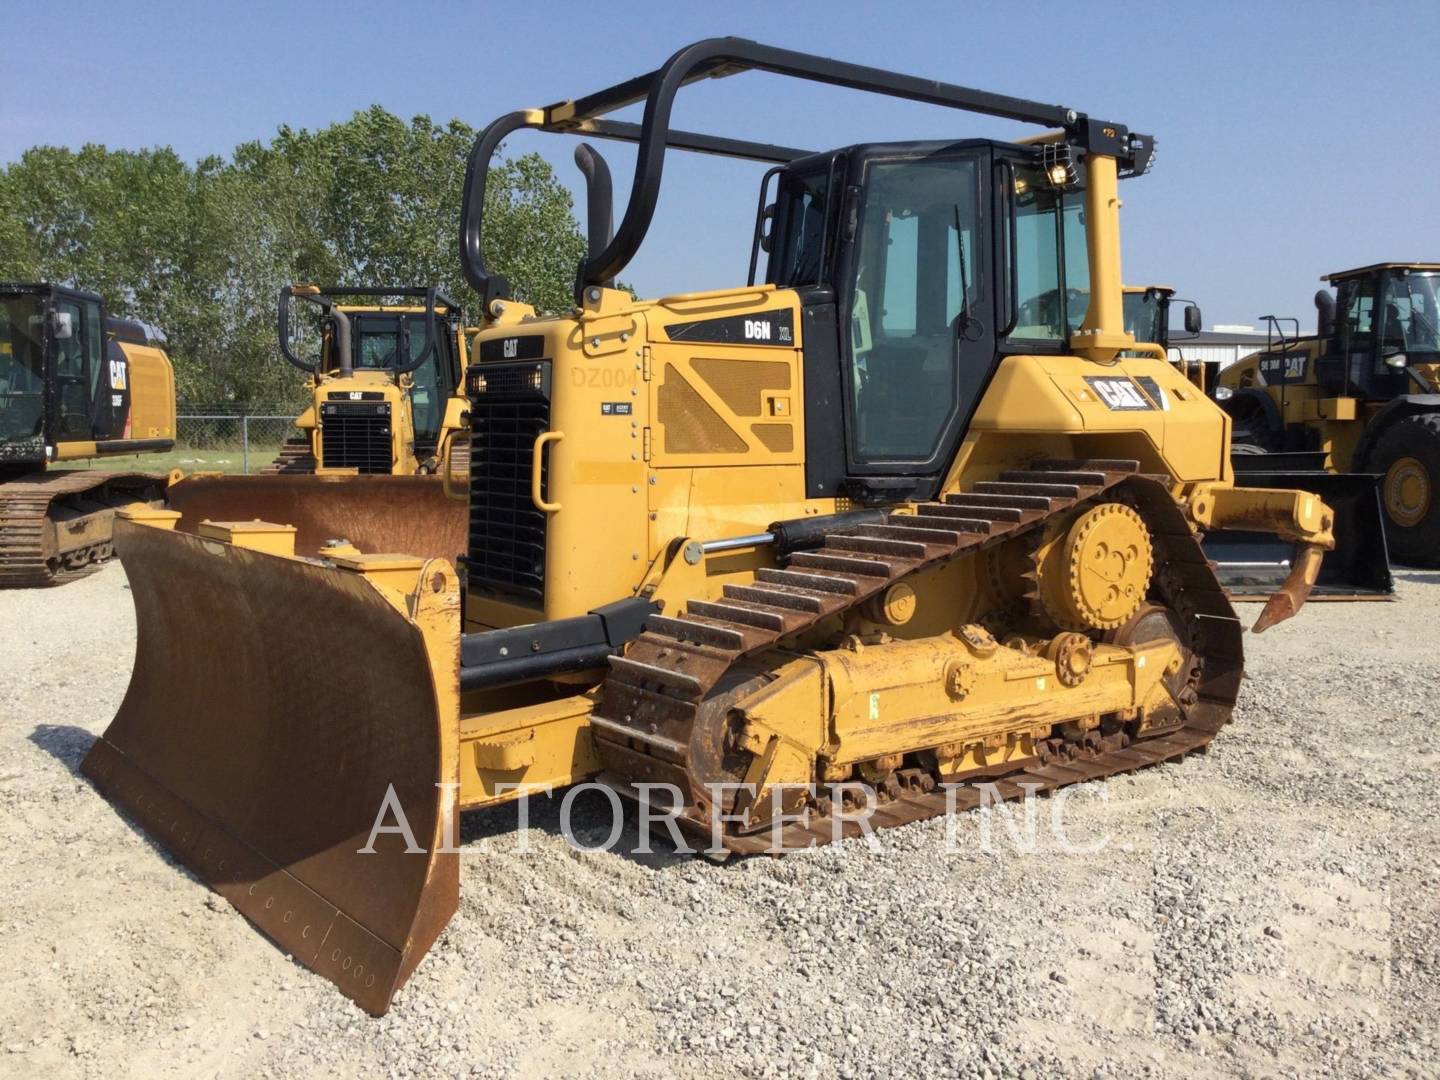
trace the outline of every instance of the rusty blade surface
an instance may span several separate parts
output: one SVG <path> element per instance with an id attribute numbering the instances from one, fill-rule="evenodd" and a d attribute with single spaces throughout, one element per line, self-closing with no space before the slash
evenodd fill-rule
<path id="1" fill-rule="evenodd" d="M 263 520 L 297 527 L 296 554 L 311 555 L 331 539 L 346 539 L 366 553 L 391 552 L 453 561 L 467 546 L 468 504 L 445 496 L 438 476 L 375 476 L 273 475 L 252 476 L 192 477 L 171 485 L 167 492 L 168 507 L 183 514 L 177 529 L 194 533 L 202 520 L 229 521 Z"/>
<path id="2" fill-rule="evenodd" d="M 379 1015 L 453 913 L 459 900 L 457 855 L 436 852 L 451 810 L 458 773 L 458 726 L 453 711 L 458 682 L 458 598 L 453 575 L 438 562 L 426 563 L 420 581 L 446 574 L 446 589 L 420 598 L 417 606 L 454 625 L 454 662 L 431 662 L 420 627 L 360 575 L 121 521 L 114 540 L 134 594 L 138 635 L 135 671 L 119 712 L 81 768 L 112 801 L 298 961 L 329 979 L 367 1011 Z M 422 854 L 409 854 L 403 835 L 376 836 L 373 854 L 361 854 L 391 787 Z"/>

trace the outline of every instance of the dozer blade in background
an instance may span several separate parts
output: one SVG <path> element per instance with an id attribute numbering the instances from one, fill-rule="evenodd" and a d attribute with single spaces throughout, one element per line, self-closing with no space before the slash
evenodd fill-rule
<path id="1" fill-rule="evenodd" d="M 296 526 L 296 553 L 308 556 L 332 540 L 345 539 L 365 553 L 400 552 L 425 558 L 443 558 L 453 562 L 467 547 L 468 503 L 445 496 L 439 476 L 406 476 L 273 474 L 252 476 L 194 476 L 172 484 L 167 491 L 168 507 L 183 514 L 177 528 L 193 534 L 202 520 L 233 521 L 259 520 Z"/>
<path id="2" fill-rule="evenodd" d="M 1321 471 L 1282 471 L 1269 466 L 1281 466 L 1289 455 L 1234 455 L 1235 482 L 1238 487 L 1288 488 L 1316 493 L 1335 511 L 1335 549 L 1326 553 L 1310 600 L 1386 599 L 1394 595 L 1394 584 L 1390 569 L 1379 492 L 1379 477 L 1366 474 L 1338 474 Z M 1204 537 L 1204 554 L 1215 563 L 1217 576 L 1231 598 L 1264 600 L 1284 584 L 1293 560 L 1295 546 L 1271 534 L 1234 531 L 1210 531 Z"/>
<path id="3" fill-rule="evenodd" d="M 350 569 L 276 555 L 129 521 L 117 521 L 114 540 L 134 594 L 138 648 L 131 682 L 116 717 L 81 765 L 97 788 L 295 959 L 330 980 L 368 1012 L 380 1015 L 456 909 L 459 870 L 451 842 L 458 768 L 459 585 L 448 563 L 396 557 L 374 559 L 375 568 Z M 361 853 L 392 790 L 384 825 L 398 827 L 397 803 L 417 847 L 396 831 L 375 836 L 373 853 Z"/>

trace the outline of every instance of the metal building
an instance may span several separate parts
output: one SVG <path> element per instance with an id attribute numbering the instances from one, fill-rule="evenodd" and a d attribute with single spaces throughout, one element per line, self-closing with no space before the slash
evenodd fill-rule
<path id="1" fill-rule="evenodd" d="M 1197 335 L 1185 335 L 1182 329 L 1178 334 L 1171 330 L 1170 347 L 1173 353 L 1178 350 L 1183 359 L 1190 362 L 1217 361 L 1225 367 L 1252 353 L 1266 348 L 1269 337 L 1264 330 L 1251 327 L 1220 326 L 1214 329 L 1203 331 Z"/>

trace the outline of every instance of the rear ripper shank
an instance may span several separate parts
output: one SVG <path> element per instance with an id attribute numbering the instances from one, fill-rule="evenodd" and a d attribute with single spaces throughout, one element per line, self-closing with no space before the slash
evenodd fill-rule
<path id="1" fill-rule="evenodd" d="M 889 826 L 944 812 L 943 783 L 984 779 L 1009 796 L 1175 759 L 1208 743 L 1229 718 L 1243 666 L 1240 626 L 1199 547 L 1199 534 L 1239 520 L 1297 544 L 1296 569 L 1260 619 L 1270 625 L 1302 606 L 1331 537 L 1331 510 L 1309 492 L 1233 487 L 1227 417 L 1164 359 L 1123 331 L 1117 179 L 1145 172 L 1153 140 L 1070 110 L 726 38 L 685 47 L 654 72 L 586 97 L 502 116 L 479 136 L 468 169 L 460 234 L 462 263 L 485 314 L 465 377 L 469 408 L 468 543 L 457 564 L 381 542 L 297 548 L 286 529 L 210 521 L 193 530 L 154 513 L 120 523 L 115 538 L 134 590 L 139 630 L 135 676 L 118 716 L 83 766 L 97 784 L 283 947 L 375 1014 L 383 1011 L 458 904 L 457 853 L 442 843 L 456 812 L 599 776 L 622 791 L 673 784 L 682 826 L 738 854 L 826 841 L 857 783 L 874 795 L 873 823 Z M 608 170 L 588 143 L 576 151 L 590 187 L 590 251 L 578 270 L 575 310 L 547 318 L 517 300 L 481 257 L 488 162 L 502 140 L 522 128 L 638 143 L 632 196 L 612 237 Z M 672 129 L 669 110 L 683 85 L 753 69 L 1043 126 L 1025 142 L 973 140 L 864 144 L 818 153 Z M 752 159 L 770 166 L 762 181 L 748 281 L 737 288 L 640 301 L 610 286 L 646 238 L 668 148 Z M 361 854 L 386 798 L 396 799 L 427 850 L 416 856 L 392 833 Z M 343 644 L 344 663 L 314 663 L 316 631 Z M 643 101 L 641 125 L 605 118 Z"/>

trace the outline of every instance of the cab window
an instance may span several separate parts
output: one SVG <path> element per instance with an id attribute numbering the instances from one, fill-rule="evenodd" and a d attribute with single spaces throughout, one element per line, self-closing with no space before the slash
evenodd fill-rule
<path id="1" fill-rule="evenodd" d="M 854 404 L 853 453 L 858 461 L 922 461 L 931 458 L 958 401 L 958 337 L 961 323 L 983 308 L 975 270 L 979 213 L 976 159 L 937 157 L 906 161 L 868 162 L 858 223 L 849 319 L 851 396 Z"/>
<path id="2" fill-rule="evenodd" d="M 767 272 L 768 282 L 787 287 L 814 284 L 820 281 L 823 267 L 828 207 L 828 165 L 826 169 L 802 173 L 782 174 L 777 200 L 777 215 Z"/>
<path id="3" fill-rule="evenodd" d="M 1022 342 L 1061 342 L 1082 325 L 1089 303 L 1089 268 L 1082 193 L 1061 193 L 1049 183 L 1041 167 L 1016 163 L 1012 170 L 1012 222 L 1007 234 L 1007 253 L 1014 285 L 1014 322 L 1009 339 Z"/>
<path id="4" fill-rule="evenodd" d="M 397 367 L 399 343 L 398 320 L 393 317 L 379 318 L 362 317 L 356 320 L 356 356 L 355 365 L 356 369 L 385 370 Z M 421 337 L 423 345 L 423 331 Z"/>
<path id="5" fill-rule="evenodd" d="M 446 336 L 442 335 L 429 359 L 412 372 L 413 385 L 411 392 L 414 428 L 417 442 L 432 445 L 437 439 L 443 416 L 447 392 L 442 372 L 448 367 Z M 427 337 L 424 317 L 409 319 L 409 358 L 411 363 L 424 353 Z"/>
<path id="6" fill-rule="evenodd" d="M 1370 351 L 1375 297 L 1373 281 L 1367 276 L 1341 282 L 1338 288 L 1337 306 L 1339 311 L 1337 331 L 1339 352 L 1347 356 L 1361 354 L 1368 355 Z"/>

